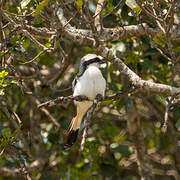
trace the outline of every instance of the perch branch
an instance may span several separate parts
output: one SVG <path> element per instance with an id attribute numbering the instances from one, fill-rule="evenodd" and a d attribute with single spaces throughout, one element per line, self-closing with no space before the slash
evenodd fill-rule
<path id="1" fill-rule="evenodd" d="M 92 106 L 90 107 L 88 111 L 87 116 L 84 123 L 85 127 L 83 131 L 83 134 L 80 146 L 80 152 L 82 152 L 84 150 L 85 140 L 87 136 L 88 132 L 88 127 L 89 129 L 91 118 L 92 120 L 93 113 L 98 103 L 98 102 L 102 101 L 102 96 L 99 95 L 98 94 L 93 102 Z"/>
<path id="2" fill-rule="evenodd" d="M 38 108 L 47 107 L 53 106 L 59 104 L 63 102 L 76 100 L 77 101 L 81 101 L 90 100 L 85 96 L 74 96 L 70 95 L 72 96 L 63 97 L 59 97 L 55 99 L 47 101 L 47 102 L 42 103 L 38 105 Z M 122 95 L 128 94 L 136 91 L 138 89 L 136 88 L 132 87 L 134 88 L 127 90 L 129 91 L 121 91 L 113 95 L 107 96 L 106 96 L 102 99 L 100 100 L 102 101 L 111 100 L 115 100 L 119 99 Z"/>

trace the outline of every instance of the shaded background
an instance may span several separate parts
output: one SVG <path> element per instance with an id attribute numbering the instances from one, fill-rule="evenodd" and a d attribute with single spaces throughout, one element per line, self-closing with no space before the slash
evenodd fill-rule
<path id="1" fill-rule="evenodd" d="M 54 50 L 42 52 L 42 48 L 17 27 L 13 26 L 12 20 L 22 26 L 30 25 L 35 28 L 58 29 L 59 20 L 54 13 L 56 4 L 63 8 L 66 19 L 73 18 L 69 23 L 77 28 L 86 29 L 90 28 L 81 15 L 83 11 L 83 1 L 45 0 L 41 1 L 35 0 L 9 0 L 5 1 L 1 0 L 1 9 L 3 9 L 0 19 L 1 26 L 0 39 L 1 56 L 0 79 L 0 147 L 1 152 L 0 159 L 0 179 L 50 179 L 54 180 L 77 179 L 109 180 L 114 179 L 134 180 L 139 179 L 147 173 L 146 179 L 180 179 L 180 149 L 179 144 L 180 112 L 179 101 L 169 109 L 168 118 L 168 126 L 166 134 L 162 130 L 164 116 L 168 102 L 168 96 L 150 92 L 138 91 L 120 96 L 119 100 L 110 100 L 102 102 L 94 113 L 86 140 L 84 152 L 80 153 L 79 149 L 82 132 L 79 136 L 78 142 L 68 151 L 64 150 L 63 143 L 69 123 L 75 114 L 75 108 L 73 102 L 64 102 L 51 107 L 38 108 L 38 105 L 48 100 L 63 96 L 72 95 L 71 84 L 78 71 L 80 58 L 86 54 L 95 52 L 92 47 L 78 44 L 60 34 L 56 43 L 54 37 L 34 36 L 41 44 L 48 48 L 56 44 Z M 152 36 L 148 33 L 143 36 L 126 36 L 116 41 L 110 41 L 105 44 L 117 57 L 121 58 L 126 65 L 143 79 L 178 87 L 180 83 L 179 70 L 179 54 L 180 50 L 179 39 L 170 39 L 172 47 L 168 48 L 168 38 L 164 36 Z M 124 0 L 107 0 L 103 10 L 103 25 L 107 28 L 116 28 L 146 22 L 151 28 L 157 28 L 156 21 L 137 5 L 135 9 L 128 7 Z M 115 94 L 121 91 L 126 91 L 132 88 L 131 83 L 108 61 L 108 67 L 101 71 L 107 82 L 107 95 Z M 144 1 L 144 5 L 151 12 L 154 8 L 158 17 L 163 19 L 174 1 Z M 171 31 L 176 31 L 179 26 L 179 14 L 180 10 L 177 4 L 169 14 L 163 27 L 171 26 Z M 93 17 L 98 2 L 91 0 L 89 4 L 90 13 Z M 31 60 L 39 54 L 38 58 L 27 64 L 21 64 Z"/>

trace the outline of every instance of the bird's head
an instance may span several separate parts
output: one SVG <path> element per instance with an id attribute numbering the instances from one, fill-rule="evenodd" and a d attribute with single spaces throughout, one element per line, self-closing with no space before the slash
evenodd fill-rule
<path id="1" fill-rule="evenodd" d="M 104 68 L 106 67 L 106 63 L 101 56 L 97 56 L 96 54 L 89 54 L 85 55 L 85 56 L 81 58 L 79 69 L 79 72 L 77 76 L 79 77 L 83 75 L 82 74 L 86 71 L 87 68 L 91 66 L 95 66 L 99 68 Z"/>
<path id="2" fill-rule="evenodd" d="M 98 56 L 95 54 L 88 54 L 83 57 L 82 58 L 80 64 L 80 66 L 84 66 L 86 69 L 90 66 L 95 66 L 99 68 L 104 68 L 106 67 L 106 63 L 103 59 L 103 57 L 99 56 Z"/>

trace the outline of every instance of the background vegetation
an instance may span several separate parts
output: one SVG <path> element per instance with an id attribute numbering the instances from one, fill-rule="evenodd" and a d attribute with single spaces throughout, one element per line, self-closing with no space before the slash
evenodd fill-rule
<path id="1" fill-rule="evenodd" d="M 0 0 L 0 55 L 1 59 L 0 76 L 0 179 L 22 179 L 63 180 L 68 179 L 76 180 L 83 179 L 102 180 L 121 179 L 125 180 L 148 179 L 180 179 L 180 102 L 178 98 L 180 82 L 180 31 L 180 3 L 175 0 L 145 0 L 141 1 L 109 0 L 31 0 Z M 103 74 L 107 82 L 107 96 L 115 95 L 112 99 L 101 102 L 93 115 L 83 151 L 82 151 L 82 131 L 76 144 L 68 151 L 64 149 L 63 142 L 66 136 L 68 126 L 75 113 L 74 101 L 54 101 L 54 106 L 47 105 L 39 107 L 41 103 L 63 96 L 64 97 L 72 95 L 71 84 L 78 71 L 79 61 L 86 53 L 97 53 L 106 59 L 108 65 Z"/>

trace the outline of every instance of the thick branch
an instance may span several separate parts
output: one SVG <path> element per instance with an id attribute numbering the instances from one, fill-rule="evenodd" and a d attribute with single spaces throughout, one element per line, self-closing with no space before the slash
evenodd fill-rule
<path id="1" fill-rule="evenodd" d="M 97 30 L 97 31 L 101 33 L 103 27 L 102 20 L 102 12 L 104 5 L 106 1 L 107 0 L 99 0 L 96 8 L 95 17 L 94 23 Z"/>
<path id="2" fill-rule="evenodd" d="M 134 86 L 139 88 L 144 91 L 149 92 L 153 92 L 160 93 L 168 95 L 172 95 L 180 91 L 180 88 L 178 88 L 167 85 L 156 83 L 155 83 L 151 81 L 144 80 L 142 79 L 128 67 L 118 58 L 113 54 L 111 50 L 103 46 L 100 46 L 97 50 L 98 53 L 105 58 L 111 61 L 120 72 L 125 75 Z"/>
<path id="3" fill-rule="evenodd" d="M 135 73 L 131 70 L 118 58 L 114 55 L 113 54 L 111 50 L 103 46 L 99 46 L 97 49 L 97 52 L 102 56 L 105 58 L 106 58 L 111 61 L 120 71 L 122 73 L 131 81 L 134 86 L 139 88 L 144 91 L 154 92 L 159 93 L 167 94 L 168 95 L 172 95 L 177 92 L 180 91 L 180 88 L 173 87 L 166 85 L 152 82 L 143 80 Z M 156 34 L 160 32 L 160 30 L 156 29 L 149 28 L 146 24 L 143 24 L 143 27 L 142 25 L 130 26 L 125 27 L 121 29 L 118 30 L 120 31 L 115 31 L 115 29 L 106 29 L 104 33 L 105 38 L 108 37 L 107 34 L 108 33 L 112 35 L 111 38 L 105 40 L 105 41 L 110 40 L 115 40 L 121 37 L 122 36 L 130 35 L 131 36 L 143 35 L 147 32 L 151 33 Z M 84 44 L 83 41 L 84 41 L 84 37 L 83 36 L 79 36 L 78 41 L 77 38 L 72 38 L 74 35 L 74 33 L 72 33 L 68 35 L 72 35 L 71 39 L 75 40 L 76 42 L 80 42 Z M 93 42 L 92 41 L 89 45 L 93 46 Z M 87 42 L 86 40 L 86 42 L 85 45 Z"/>
<path id="4" fill-rule="evenodd" d="M 117 28 L 105 28 L 103 32 L 103 36 L 106 41 L 114 41 L 123 38 L 131 37 L 136 36 L 142 36 L 147 34 L 147 33 L 153 36 L 162 34 L 160 29 L 156 28 L 152 28 L 150 27 L 145 23 L 141 24 L 135 25 L 130 25 Z"/>

